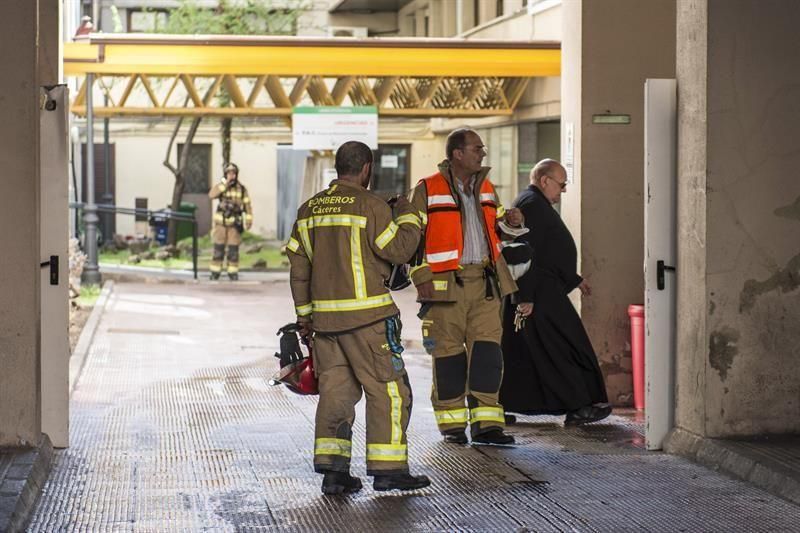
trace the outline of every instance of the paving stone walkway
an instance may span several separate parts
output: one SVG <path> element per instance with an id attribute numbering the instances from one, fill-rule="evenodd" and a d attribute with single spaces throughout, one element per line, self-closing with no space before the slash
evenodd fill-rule
<path id="1" fill-rule="evenodd" d="M 318 489 L 322 478 L 311 470 L 315 398 L 298 396 L 267 383 L 276 368 L 277 328 L 294 318 L 286 281 L 262 283 L 116 284 L 111 295 L 71 401 L 71 447 L 58 452 L 29 530 L 33 532 L 75 531 L 130 532 L 193 531 L 538 531 L 612 532 L 635 531 L 798 531 L 800 508 L 749 485 L 676 457 L 644 450 L 638 421 L 614 415 L 604 423 L 566 430 L 557 417 L 526 417 L 511 429 L 519 443 L 513 447 L 444 445 L 437 433 L 429 400 L 430 362 L 413 341 L 405 354 L 415 395 L 409 445 L 412 468 L 433 478 L 433 486 L 413 493 L 375 493 L 367 482 L 363 491 L 349 498 L 324 498 Z M 354 474 L 365 477 L 363 408 L 361 404 L 354 435 Z M 409 337 L 419 336 L 410 292 L 400 295 Z"/>

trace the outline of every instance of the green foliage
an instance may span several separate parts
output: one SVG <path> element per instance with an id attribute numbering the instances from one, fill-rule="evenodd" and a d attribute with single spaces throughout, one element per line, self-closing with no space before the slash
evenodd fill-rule
<path id="1" fill-rule="evenodd" d="M 80 290 L 80 294 L 77 299 L 77 302 L 80 307 L 92 307 L 95 303 L 99 296 L 102 288 L 98 285 L 82 285 Z"/>
<path id="2" fill-rule="evenodd" d="M 220 0 L 218 8 L 210 9 L 199 6 L 195 0 L 182 0 L 179 6 L 171 11 L 166 25 L 160 32 L 174 34 L 213 34 L 236 35 L 295 35 L 298 18 L 303 11 L 309 9 L 308 0 Z"/>

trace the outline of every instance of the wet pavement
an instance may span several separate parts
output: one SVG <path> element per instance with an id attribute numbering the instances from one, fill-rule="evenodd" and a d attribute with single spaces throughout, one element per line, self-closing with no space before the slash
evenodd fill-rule
<path id="1" fill-rule="evenodd" d="M 433 486 L 413 493 L 375 493 L 365 477 L 363 404 L 359 408 L 354 434 L 353 473 L 364 478 L 366 488 L 354 496 L 333 498 L 320 494 L 321 477 L 312 471 L 314 400 L 267 384 L 276 367 L 277 328 L 294 318 L 286 281 L 262 283 L 138 284 L 118 283 L 111 294 L 71 401 L 71 447 L 58 452 L 29 530 L 38 531 L 512 531 L 798 531 L 800 508 L 750 485 L 670 455 L 644 451 L 640 420 L 615 415 L 602 423 L 580 428 L 563 428 L 560 417 L 524 417 L 509 430 L 518 438 L 516 447 L 460 446 L 443 443 L 437 432 L 429 399 L 431 362 L 419 348 L 419 328 L 410 291 L 399 294 L 410 348 L 404 353 L 415 396 L 408 446 L 413 471 L 431 476 Z"/>

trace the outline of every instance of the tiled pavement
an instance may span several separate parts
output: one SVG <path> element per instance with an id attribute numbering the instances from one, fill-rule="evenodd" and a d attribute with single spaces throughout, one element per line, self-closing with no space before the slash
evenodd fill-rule
<path id="1" fill-rule="evenodd" d="M 409 438 L 412 469 L 433 478 L 433 486 L 414 493 L 374 493 L 367 482 L 363 491 L 348 498 L 325 498 L 319 491 L 320 476 L 312 473 L 311 460 L 315 398 L 297 396 L 267 383 L 278 364 L 272 355 L 277 348 L 276 329 L 294 318 L 286 282 L 213 284 L 117 284 L 111 295 L 72 398 L 71 447 L 56 453 L 53 469 L 40 500 L 29 531 L 597 531 L 798 531 L 800 508 L 747 484 L 673 456 L 644 451 L 637 423 L 619 416 L 585 428 L 564 429 L 556 417 L 525 418 L 511 429 L 519 441 L 515 447 L 460 447 L 440 442 L 429 401 L 430 363 L 414 341 L 405 355 L 416 397 Z M 354 474 L 365 476 L 363 409 L 361 405 L 354 436 Z M 413 337 L 418 331 L 409 294 L 401 294 L 407 331 Z"/>

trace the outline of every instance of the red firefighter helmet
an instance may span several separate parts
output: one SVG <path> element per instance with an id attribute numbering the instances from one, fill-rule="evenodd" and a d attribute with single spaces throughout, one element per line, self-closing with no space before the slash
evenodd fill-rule
<path id="1" fill-rule="evenodd" d="M 313 363 L 311 339 L 306 338 L 298 339 L 299 326 L 295 323 L 290 323 L 279 329 L 278 334 L 281 335 L 280 342 L 280 351 L 274 355 L 280 359 L 280 371 L 273 376 L 273 383 L 283 383 L 292 392 L 303 395 L 318 395 L 318 380 L 315 374 Z M 300 339 L 306 347 L 308 355 L 304 354 L 300 346 Z"/>

